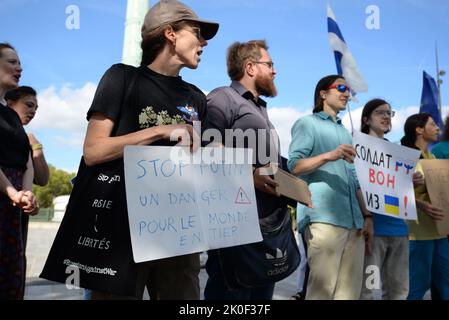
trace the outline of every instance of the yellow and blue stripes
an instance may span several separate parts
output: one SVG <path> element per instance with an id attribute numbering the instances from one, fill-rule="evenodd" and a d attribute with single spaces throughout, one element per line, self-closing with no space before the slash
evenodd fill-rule
<path id="1" fill-rule="evenodd" d="M 391 196 L 385 195 L 384 196 L 385 208 L 385 212 L 389 214 L 392 214 L 398 216 L 399 214 L 399 198 Z"/>

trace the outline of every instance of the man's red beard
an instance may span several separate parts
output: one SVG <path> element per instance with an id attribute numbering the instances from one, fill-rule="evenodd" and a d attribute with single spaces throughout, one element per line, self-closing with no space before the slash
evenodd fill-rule
<path id="1" fill-rule="evenodd" d="M 277 90 L 273 80 L 274 79 L 267 75 L 265 76 L 259 75 L 256 77 L 255 84 L 255 88 L 259 95 L 267 97 L 275 97 L 277 94 Z"/>

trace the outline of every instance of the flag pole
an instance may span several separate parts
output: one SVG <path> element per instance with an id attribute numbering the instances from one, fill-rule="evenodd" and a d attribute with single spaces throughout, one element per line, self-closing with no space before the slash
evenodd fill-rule
<path id="1" fill-rule="evenodd" d="M 435 43 L 435 47 L 436 67 L 437 82 L 438 96 L 438 109 L 440 116 L 441 114 L 442 103 L 441 98 L 441 92 L 440 87 L 441 89 L 441 83 L 443 82 L 440 78 L 440 76 L 444 76 L 445 75 L 445 71 L 444 70 L 440 70 L 439 67 L 438 51 L 437 40 Z"/>

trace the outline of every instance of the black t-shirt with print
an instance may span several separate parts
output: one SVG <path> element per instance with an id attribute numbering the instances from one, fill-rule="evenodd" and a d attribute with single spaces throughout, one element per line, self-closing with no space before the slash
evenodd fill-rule
<path id="1" fill-rule="evenodd" d="M 99 84 L 92 105 L 87 114 L 88 121 L 93 113 L 99 112 L 113 121 L 116 126 L 120 123 L 117 130 L 113 135 L 123 135 L 154 126 L 172 124 L 192 124 L 192 120 L 200 120 L 203 132 L 207 127 L 207 119 L 206 98 L 202 91 L 193 85 L 186 82 L 180 77 L 172 77 L 159 74 L 146 67 L 137 68 L 122 64 L 116 64 L 106 71 Z M 132 77 L 136 72 L 138 73 L 136 81 L 133 87 L 126 107 L 122 108 L 124 96 Z M 167 140 L 158 140 L 152 145 L 171 146 L 177 143 Z"/>
<path id="2" fill-rule="evenodd" d="M 26 169 L 26 166 L 30 151 L 29 141 L 19 117 L 17 113 L 12 109 L 0 103 L 0 166 L 5 167 L 21 169 Z"/>

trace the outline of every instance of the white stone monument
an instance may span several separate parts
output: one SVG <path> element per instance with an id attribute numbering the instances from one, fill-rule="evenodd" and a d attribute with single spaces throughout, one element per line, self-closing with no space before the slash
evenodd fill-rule
<path id="1" fill-rule="evenodd" d="M 140 47 L 141 41 L 141 29 L 144 19 L 145 15 L 149 8 L 149 0 L 127 0 L 127 9 L 125 27 L 124 43 L 123 47 L 122 62 L 129 65 L 138 66 L 140 65 L 142 52 Z"/>
<path id="2" fill-rule="evenodd" d="M 64 195 L 54 198 L 53 202 L 54 210 L 54 214 L 52 220 L 54 222 L 61 222 L 64 216 L 68 202 L 69 202 L 70 195 Z"/>

